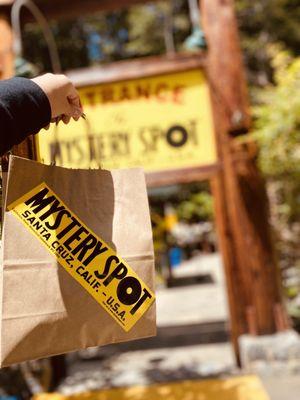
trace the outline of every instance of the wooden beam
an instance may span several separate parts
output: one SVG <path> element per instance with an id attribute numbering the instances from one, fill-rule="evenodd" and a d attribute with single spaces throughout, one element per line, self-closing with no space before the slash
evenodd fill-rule
<path id="1" fill-rule="evenodd" d="M 81 17 L 83 15 L 93 14 L 97 12 L 104 11 L 109 11 L 118 10 L 127 7 L 140 3 L 145 3 L 144 0 L 86 0 L 73 0 L 70 6 L 70 0 L 38 0 L 36 2 L 39 7 L 44 14 L 48 19 L 68 19 Z"/>
<path id="2" fill-rule="evenodd" d="M 35 0 L 35 2 L 48 20 L 71 19 L 82 17 L 84 15 L 92 14 L 103 11 L 110 11 L 117 10 L 141 3 L 145 3 L 145 0 L 72 0 L 72 2 L 69 0 Z M 0 9 L 1 9 L 9 14 L 11 7 L 15 0 L 4 0 L 0 1 Z M 34 20 L 30 13 L 26 13 L 24 16 L 24 21 L 29 22 Z"/>
<path id="3" fill-rule="evenodd" d="M 13 75 L 14 67 L 14 57 L 12 43 L 12 33 L 9 21 L 5 14 L 1 14 L 0 17 L 0 75 L 0 79 L 5 79 L 9 78 Z"/>
<path id="4" fill-rule="evenodd" d="M 175 184 L 197 182 L 205 180 L 209 180 L 216 176 L 220 168 L 220 165 L 216 163 L 211 165 L 199 167 L 185 168 L 169 170 L 157 172 L 146 173 L 146 179 L 147 187 L 156 187 Z"/>
<path id="5" fill-rule="evenodd" d="M 283 308 L 277 268 L 268 218 L 268 203 L 263 181 L 255 164 L 255 153 L 252 146 L 238 146 L 234 135 L 246 133 L 251 125 L 245 78 L 243 70 L 241 53 L 238 40 L 238 33 L 232 0 L 201 0 L 201 10 L 208 47 L 207 65 L 213 105 L 219 156 L 223 168 L 213 182 L 216 207 L 217 224 L 219 229 L 221 246 L 224 259 L 231 318 L 233 342 L 238 355 L 238 337 L 243 333 L 269 334 L 288 326 L 286 315 Z M 280 318 L 276 316 L 279 310 Z"/>
<path id="6" fill-rule="evenodd" d="M 124 61 L 120 61 L 101 66 L 84 68 L 66 71 L 67 75 L 77 87 L 81 87 L 99 84 L 102 83 L 109 83 L 126 80 L 135 79 L 158 75 L 161 75 L 195 69 L 205 69 L 206 65 L 206 54 L 203 52 L 199 52 L 195 53 L 182 53 L 169 56 L 165 55 L 161 56 L 147 57 Z"/>

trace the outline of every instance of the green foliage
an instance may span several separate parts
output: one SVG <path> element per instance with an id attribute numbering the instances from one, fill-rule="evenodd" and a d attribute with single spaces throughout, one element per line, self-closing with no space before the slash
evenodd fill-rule
<path id="1" fill-rule="evenodd" d="M 300 316 L 300 311 L 298 298 L 299 294 L 299 285 L 288 279 L 289 273 L 300 269 L 300 250 L 299 246 L 300 230 L 300 57 L 293 59 L 287 51 L 278 51 L 278 46 L 271 48 L 273 55 L 272 67 L 274 68 L 274 84 L 257 91 L 256 96 L 258 104 L 254 108 L 255 124 L 254 135 L 260 145 L 259 165 L 266 178 L 271 208 L 271 220 L 274 230 L 274 237 L 280 263 L 283 273 L 283 282 L 286 295 L 289 299 L 288 309 L 291 316 L 298 320 Z"/>
<path id="2" fill-rule="evenodd" d="M 110 62 L 117 60 L 166 53 L 166 37 L 171 34 L 174 38 L 174 44 L 177 51 L 182 49 L 184 41 L 192 33 L 187 0 L 167 0 L 136 5 L 112 12 L 97 13 L 93 15 L 84 15 L 79 19 L 58 21 L 51 24 L 59 50 L 64 70 L 89 66 L 94 63 L 89 56 L 87 48 L 88 36 L 91 31 L 99 33 L 102 39 L 100 44 L 102 56 L 98 63 Z M 270 45 L 281 44 L 294 55 L 300 54 L 300 31 L 299 27 L 300 13 L 299 0 L 237 0 L 235 1 L 242 46 L 250 83 L 261 87 L 273 80 L 273 69 L 271 63 L 271 58 L 268 50 Z M 32 23 L 24 26 L 25 59 L 39 66 L 40 71 L 50 70 L 49 56 L 45 41 L 38 26 Z M 125 31 L 127 37 L 120 36 L 120 31 Z"/>
<path id="3" fill-rule="evenodd" d="M 213 198 L 210 189 L 209 182 L 205 181 L 201 182 L 198 182 L 187 184 L 176 185 L 163 188 L 152 189 L 149 194 L 150 202 L 152 210 L 156 215 L 160 215 L 162 217 L 164 214 L 164 205 L 167 203 L 171 204 L 174 209 L 179 220 L 184 221 L 189 223 L 203 221 L 213 221 Z"/>
<path id="4" fill-rule="evenodd" d="M 278 182 L 277 197 L 280 197 L 280 214 L 285 216 L 287 221 L 293 221 L 300 220 L 300 94 L 300 57 L 292 60 L 286 52 L 279 52 L 275 57 L 272 64 L 275 70 L 274 78 L 275 84 L 266 88 L 258 94 L 258 100 L 261 103 L 254 108 L 254 114 L 256 118 L 255 125 L 255 135 L 260 144 L 260 154 L 259 161 L 262 171 L 269 180 Z"/>
<path id="5" fill-rule="evenodd" d="M 179 50 L 187 36 L 191 33 L 191 29 L 186 0 L 168 0 L 138 5 L 134 5 L 130 7 L 112 12 L 102 12 L 91 15 L 83 15 L 80 19 L 51 22 L 51 28 L 55 36 L 62 64 L 63 70 L 72 69 L 89 66 L 95 63 L 89 55 L 88 49 L 89 35 L 94 32 L 99 35 L 99 50 L 100 56 L 98 63 L 105 63 L 125 59 L 145 56 L 162 54 L 166 52 L 168 36 L 174 43 L 175 48 Z M 25 24 L 23 37 L 24 49 L 24 56 L 28 61 L 34 63 L 42 71 L 51 70 L 48 50 L 40 28 L 35 23 Z"/>
<path id="6" fill-rule="evenodd" d="M 55 37 L 63 70 L 67 69 L 85 67 L 88 62 L 88 58 L 84 36 L 84 28 L 80 22 L 81 21 L 65 21 L 61 22 L 54 22 L 50 25 Z M 45 71 L 51 71 L 52 69 L 49 56 L 49 51 L 45 39 L 39 26 L 35 23 L 25 24 L 23 36 L 24 56 L 28 61 L 34 64 L 40 72 Z"/>
<path id="7" fill-rule="evenodd" d="M 300 231 L 300 90 L 300 60 L 298 56 L 300 52 L 300 32 L 299 28 L 300 14 L 299 0 L 236 0 L 236 4 L 241 40 L 252 100 L 255 120 L 254 129 L 254 134 L 260 146 L 259 165 L 266 179 L 270 203 L 271 219 L 279 260 L 283 273 L 283 282 L 287 297 L 295 297 L 299 292 L 299 287 L 292 286 L 288 278 L 289 272 L 297 271 L 300 266 L 300 249 L 299 245 Z M 300 316 L 299 306 L 289 303 L 290 314 L 296 316 L 295 309 Z M 291 313 L 291 305 L 295 311 Z"/>
<path id="8" fill-rule="evenodd" d="M 129 30 L 129 40 L 127 45 L 127 49 L 132 56 L 143 56 L 153 54 L 154 51 L 157 54 L 162 54 L 165 50 L 163 35 L 163 30 L 162 28 L 164 20 L 164 12 L 167 11 L 164 3 L 156 3 L 158 4 L 138 5 L 131 8 L 127 15 Z"/>
<path id="9" fill-rule="evenodd" d="M 129 38 L 127 48 L 131 55 L 136 57 L 140 56 L 161 54 L 166 52 L 166 44 L 165 40 L 166 30 L 166 21 L 170 19 L 171 25 L 171 33 L 174 38 L 175 49 L 180 49 L 181 45 L 190 32 L 191 29 L 188 15 L 187 2 L 184 0 L 175 0 L 171 1 L 164 1 L 129 7 L 127 15 Z"/>
<path id="10" fill-rule="evenodd" d="M 213 202 L 212 195 L 208 192 L 203 191 L 198 193 L 192 194 L 189 199 L 181 202 L 176 209 L 179 220 L 184 220 L 188 222 L 199 221 L 211 221 L 213 218 Z"/>
<path id="11" fill-rule="evenodd" d="M 269 44 L 281 44 L 295 56 L 300 53 L 300 30 L 299 28 L 300 14 L 299 0 L 239 0 L 235 1 L 243 51 L 249 79 L 252 84 L 262 86 L 272 81 L 272 71 L 271 58 L 268 50 Z"/>

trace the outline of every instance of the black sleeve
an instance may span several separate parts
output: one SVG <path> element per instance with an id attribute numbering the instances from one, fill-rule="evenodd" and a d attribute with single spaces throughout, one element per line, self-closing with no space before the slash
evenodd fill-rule
<path id="1" fill-rule="evenodd" d="M 30 134 L 36 134 L 42 128 L 49 124 L 51 117 L 51 109 L 49 101 L 46 95 L 38 85 L 29 79 L 17 77 L 7 80 L 0 81 L 0 127 L 1 131 L 0 150 L 0 156 L 9 150 L 12 146 L 21 142 Z"/>

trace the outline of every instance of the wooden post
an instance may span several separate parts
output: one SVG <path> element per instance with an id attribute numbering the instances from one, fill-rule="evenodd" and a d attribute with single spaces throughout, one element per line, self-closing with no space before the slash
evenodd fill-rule
<path id="1" fill-rule="evenodd" d="M 0 18 L 0 79 L 6 79 L 10 78 L 14 76 L 14 63 L 15 59 L 13 49 L 13 35 L 11 26 L 7 15 L 1 13 Z M 21 157 L 32 159 L 36 159 L 36 150 L 34 141 L 33 136 L 26 138 L 22 143 L 13 147 L 12 153 Z M 5 156 L 2 162 L 2 167 L 4 172 L 7 167 L 7 162 L 5 162 Z"/>
<path id="2" fill-rule="evenodd" d="M 8 19 L 6 15 L 0 13 L 0 79 L 5 79 L 9 78 L 13 75 L 14 67 L 14 58 L 12 44 L 12 33 L 10 24 Z"/>
<path id="3" fill-rule="evenodd" d="M 12 30 L 7 15 L 1 13 L 0 16 L 0 80 L 11 78 L 14 74 L 14 64 L 13 43 L 13 39 Z M 8 168 L 8 157 L 4 155 L 1 159 L 1 168 L 2 172 L 7 172 Z M 5 132 L 2 133 L 5 134 Z"/>
<path id="4" fill-rule="evenodd" d="M 242 333 L 261 334 L 269 334 L 288 327 L 287 319 L 282 303 L 278 270 L 275 259 L 269 222 L 268 202 L 263 181 L 255 164 L 257 151 L 254 143 L 239 144 L 235 136 L 246 133 L 250 127 L 250 119 L 249 106 L 241 52 L 239 45 L 237 24 L 232 0 L 200 0 L 202 20 L 208 46 L 208 57 L 207 61 L 219 157 L 223 168 L 212 182 L 212 187 L 215 198 L 216 220 L 219 232 L 220 244 L 224 260 L 231 320 L 232 339 L 238 358 L 238 338 Z"/>

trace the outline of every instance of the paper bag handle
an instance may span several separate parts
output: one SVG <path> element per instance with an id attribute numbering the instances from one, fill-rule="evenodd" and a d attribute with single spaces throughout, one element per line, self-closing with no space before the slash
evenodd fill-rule
<path id="1" fill-rule="evenodd" d="M 101 164 L 97 156 L 95 147 L 94 138 L 91 132 L 91 127 L 90 123 L 87 118 L 83 119 L 84 122 L 86 127 L 85 132 L 88 145 L 89 153 L 89 162 L 90 168 L 101 168 Z M 61 148 L 60 146 L 58 134 L 59 130 L 58 124 L 55 125 L 54 134 L 54 141 L 52 142 L 51 149 L 51 163 L 52 165 L 56 165 L 58 157 L 61 156 Z"/>

